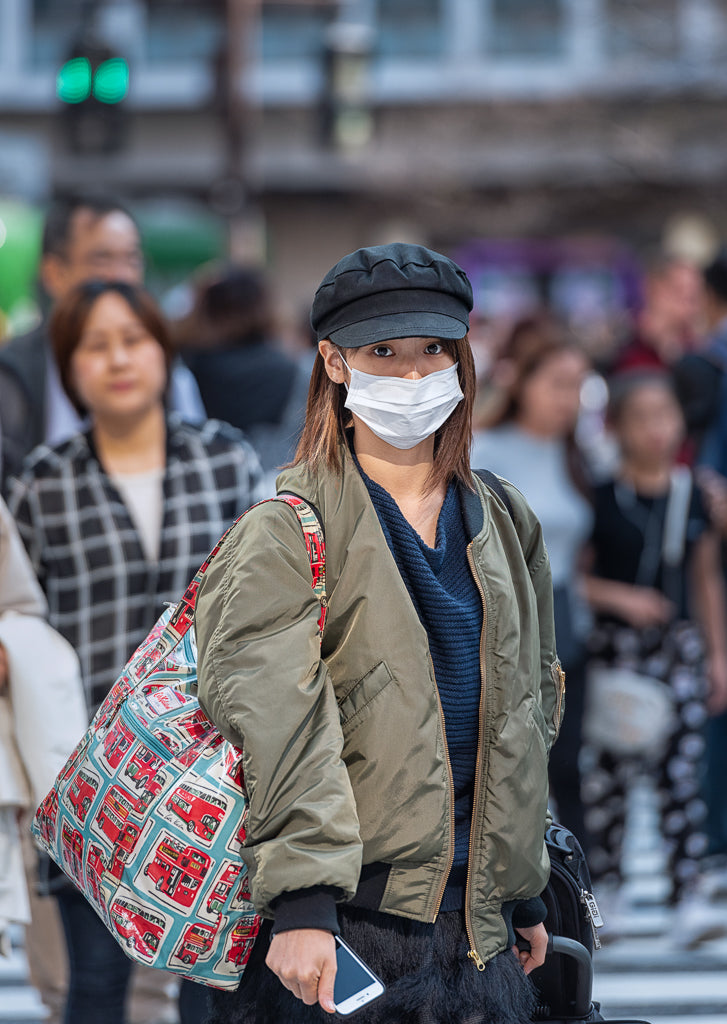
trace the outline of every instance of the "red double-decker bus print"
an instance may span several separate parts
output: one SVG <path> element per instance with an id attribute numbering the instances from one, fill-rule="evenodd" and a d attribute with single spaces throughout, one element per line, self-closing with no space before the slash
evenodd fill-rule
<path id="1" fill-rule="evenodd" d="M 137 808 L 137 802 L 133 796 L 119 787 L 112 787 L 106 794 L 93 822 L 114 846 L 109 870 L 116 878 L 120 878 L 123 866 L 126 862 L 140 835 L 140 828 L 137 824 L 127 821 L 129 814 Z"/>
<path id="2" fill-rule="evenodd" d="M 122 876 L 124 866 L 134 848 L 139 837 L 140 831 L 139 827 L 132 823 L 127 823 L 120 840 L 115 843 L 112 852 L 111 861 L 109 869 L 110 874 L 120 880 Z"/>
<path id="3" fill-rule="evenodd" d="M 87 852 L 85 870 L 87 887 L 94 901 L 101 906 L 105 908 L 105 900 L 102 888 L 101 883 L 106 867 L 106 863 L 103 850 L 97 844 L 91 844 Z"/>
<path id="4" fill-rule="evenodd" d="M 51 843 L 56 830 L 58 811 L 58 796 L 57 791 L 53 788 L 41 804 L 36 816 L 37 823 L 41 836 L 47 843 Z"/>
<path id="5" fill-rule="evenodd" d="M 198 740 L 203 738 L 208 735 L 211 731 L 216 731 L 207 717 L 201 709 L 197 708 L 175 720 L 175 726 L 185 732 L 189 736 L 191 740 Z"/>
<path id="6" fill-rule="evenodd" d="M 224 779 L 228 781 L 233 787 L 241 792 L 244 792 L 244 777 L 242 763 L 242 756 L 240 751 L 229 743 L 224 754 L 223 762 L 224 772 Z"/>
<path id="7" fill-rule="evenodd" d="M 206 907 L 207 912 L 214 914 L 219 914 L 222 910 L 227 900 L 227 898 L 234 884 L 242 869 L 241 865 L 230 863 L 219 877 L 207 898 Z"/>
<path id="8" fill-rule="evenodd" d="M 61 838 L 63 858 L 76 881 L 81 888 L 83 884 L 83 856 L 84 842 L 82 834 L 71 826 L 68 822 L 64 820 L 62 828 Z"/>
<path id="9" fill-rule="evenodd" d="M 227 806 L 224 800 L 190 784 L 182 784 L 176 787 L 166 802 L 166 808 L 175 814 L 185 825 L 188 831 L 207 841 L 211 840 L 224 816 Z"/>
<path id="10" fill-rule="evenodd" d="M 212 948 L 220 919 L 214 926 L 197 922 L 186 929 L 179 945 L 173 955 L 187 965 L 194 965 L 198 958 L 205 955 Z"/>
<path id="11" fill-rule="evenodd" d="M 73 780 L 68 792 L 68 799 L 78 821 L 83 824 L 98 790 L 99 780 L 84 769 L 80 769 Z"/>
<path id="12" fill-rule="evenodd" d="M 210 858 L 206 853 L 191 846 L 186 846 L 167 835 L 158 845 L 152 861 L 144 867 L 144 874 L 154 882 L 157 890 L 164 893 L 181 906 L 186 907 L 191 906 L 201 883 L 209 870 Z"/>
<path id="13" fill-rule="evenodd" d="M 248 875 L 247 871 L 243 876 L 237 891 L 234 897 L 234 902 L 236 906 L 244 902 L 252 902 L 252 899 Z"/>
<path id="14" fill-rule="evenodd" d="M 189 767 L 202 757 L 210 758 L 218 747 L 224 742 L 224 738 L 220 734 L 216 732 L 212 734 L 207 733 L 200 739 L 194 741 L 182 748 L 178 748 L 174 755 L 176 761 L 184 767 Z"/>
<path id="15" fill-rule="evenodd" d="M 225 956 L 225 962 L 231 962 L 238 966 L 247 963 L 256 937 L 259 929 L 259 920 L 255 918 L 252 922 L 244 921 L 238 922 L 231 934 L 231 945 Z"/>
<path id="16" fill-rule="evenodd" d="M 110 910 L 110 917 L 117 932 L 129 948 L 134 950 L 144 959 L 153 962 L 165 928 L 165 922 L 163 918 L 141 907 L 124 897 L 117 897 L 112 903 Z"/>
<path id="17" fill-rule="evenodd" d="M 124 775 L 129 777 L 136 789 L 149 788 L 163 763 L 162 758 L 154 753 L 143 744 L 139 744 L 133 753 L 124 769 Z"/>
<path id="18" fill-rule="evenodd" d="M 107 731 L 103 743 L 103 756 L 112 769 L 116 769 L 132 746 L 134 741 L 133 733 L 118 719 Z"/>

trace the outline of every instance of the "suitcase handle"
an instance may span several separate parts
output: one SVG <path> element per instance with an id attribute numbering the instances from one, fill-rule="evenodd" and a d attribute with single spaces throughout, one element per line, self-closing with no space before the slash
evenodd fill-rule
<path id="1" fill-rule="evenodd" d="M 590 1012 L 592 996 L 593 972 L 592 958 L 587 949 L 578 941 L 561 936 L 555 936 L 551 934 L 548 940 L 547 955 L 555 954 L 568 956 L 576 960 L 578 964 L 576 988 L 574 995 L 574 1015 L 586 1017 Z"/>
<path id="2" fill-rule="evenodd" d="M 554 953 L 571 957 L 576 960 L 579 965 L 575 1003 L 576 1011 L 576 1016 L 588 1016 L 592 1007 L 591 996 L 592 992 L 593 972 L 592 958 L 587 949 L 580 942 L 561 936 L 550 935 L 548 940 L 547 955 Z M 603 1024 L 649 1024 L 647 1022 L 633 1018 L 621 1018 L 617 1019 L 607 1018 Z"/>

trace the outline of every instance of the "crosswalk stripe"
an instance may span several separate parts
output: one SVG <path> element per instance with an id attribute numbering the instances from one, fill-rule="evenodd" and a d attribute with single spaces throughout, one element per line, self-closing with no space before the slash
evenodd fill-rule
<path id="1" fill-rule="evenodd" d="M 46 1012 L 45 1008 L 39 999 L 34 989 L 25 985 L 21 987 L 9 986 L 0 988 L 0 1018 L 3 1022 L 14 1021 L 21 1021 L 25 1024 L 44 1021 L 46 1017 Z"/>

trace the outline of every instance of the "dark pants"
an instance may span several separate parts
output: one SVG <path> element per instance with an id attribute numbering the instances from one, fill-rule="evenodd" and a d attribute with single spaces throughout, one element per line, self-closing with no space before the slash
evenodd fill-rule
<path id="1" fill-rule="evenodd" d="M 133 963 L 126 955 L 87 901 L 74 887 L 67 885 L 55 893 L 65 934 L 69 960 L 69 981 L 64 1024 L 125 1024 L 125 1005 Z M 179 1001 L 180 1024 L 203 1024 L 208 1014 L 208 988 L 184 979 L 181 986 Z"/>
<path id="2" fill-rule="evenodd" d="M 588 837 L 585 824 L 585 811 L 581 793 L 582 775 L 580 764 L 580 755 L 583 742 L 582 733 L 586 678 L 584 660 L 563 668 L 566 674 L 566 710 L 559 735 L 550 752 L 549 765 L 549 778 L 551 791 L 557 805 L 557 821 L 575 834 L 586 853 Z"/>
<path id="3" fill-rule="evenodd" d="M 582 640 L 578 637 L 574 621 L 570 588 L 558 587 L 554 589 L 554 613 L 557 649 L 566 677 L 565 713 L 559 735 L 550 753 L 549 762 L 549 779 L 551 791 L 557 805 L 557 821 L 574 833 L 587 853 L 587 833 L 585 825 L 585 811 L 582 796 L 582 778 L 580 765 L 586 680 L 586 651 Z"/>
<path id="4" fill-rule="evenodd" d="M 708 843 L 707 853 L 711 856 L 727 857 L 727 751 L 727 712 L 708 720 L 706 732 L 706 795 L 707 811 L 706 828 Z"/>
<path id="5" fill-rule="evenodd" d="M 86 900 L 74 887 L 66 886 L 57 892 L 56 896 L 66 939 L 69 961 L 69 985 L 63 1024 L 124 1024 L 124 1008 L 128 986 L 133 965 Z"/>

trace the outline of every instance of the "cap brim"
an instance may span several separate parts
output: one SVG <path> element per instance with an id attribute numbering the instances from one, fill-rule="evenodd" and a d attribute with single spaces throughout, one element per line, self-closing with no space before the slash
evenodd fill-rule
<path id="1" fill-rule="evenodd" d="M 456 340 L 463 338 L 468 332 L 468 324 L 448 315 L 426 311 L 394 313 L 361 321 L 332 331 L 328 336 L 333 343 L 342 347 L 356 348 L 396 338 L 423 337 Z"/>

